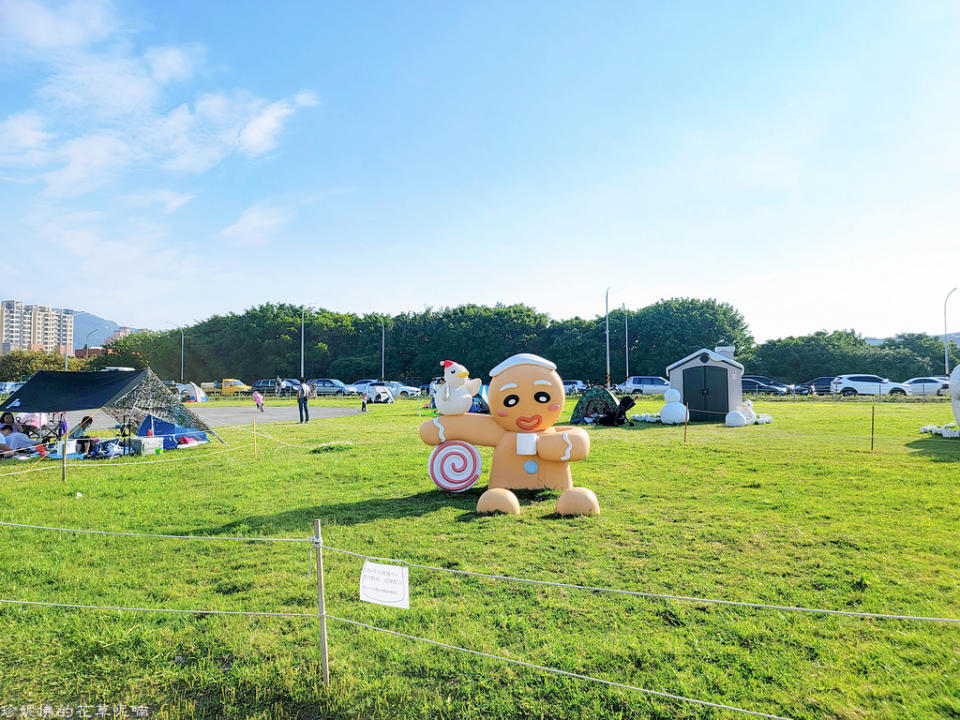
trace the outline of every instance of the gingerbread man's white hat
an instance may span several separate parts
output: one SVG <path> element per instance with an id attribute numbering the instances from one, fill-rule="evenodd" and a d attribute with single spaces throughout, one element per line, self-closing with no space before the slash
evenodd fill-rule
<path id="1" fill-rule="evenodd" d="M 543 367 L 552 371 L 556 371 L 556 365 L 552 362 L 544 358 L 534 354 L 528 353 L 519 353 L 508 358 L 489 371 L 489 375 L 493 377 L 512 367 L 519 365 L 533 365 Z"/>

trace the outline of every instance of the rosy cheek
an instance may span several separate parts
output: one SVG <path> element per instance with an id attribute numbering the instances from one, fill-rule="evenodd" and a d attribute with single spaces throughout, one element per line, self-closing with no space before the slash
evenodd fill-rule
<path id="1" fill-rule="evenodd" d="M 507 411 L 502 410 L 498 411 L 497 410 L 497 415 L 501 417 L 508 417 L 509 413 Z"/>
<path id="2" fill-rule="evenodd" d="M 549 406 L 549 410 L 552 411 L 556 411 L 560 409 L 561 408 L 560 404 L 558 404 L 554 403 Z"/>

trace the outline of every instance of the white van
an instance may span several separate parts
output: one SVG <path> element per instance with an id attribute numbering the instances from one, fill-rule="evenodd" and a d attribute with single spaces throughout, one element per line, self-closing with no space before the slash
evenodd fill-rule
<path id="1" fill-rule="evenodd" d="M 642 395 L 662 395 L 670 388 L 670 384 L 665 378 L 658 376 L 631 376 L 625 381 L 617 386 L 618 391 L 623 394 Z"/>

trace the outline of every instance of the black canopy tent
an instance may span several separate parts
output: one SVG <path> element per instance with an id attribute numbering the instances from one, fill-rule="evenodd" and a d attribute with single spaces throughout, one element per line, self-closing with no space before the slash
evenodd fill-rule
<path id="1" fill-rule="evenodd" d="M 0 411 L 31 412 L 59 412 L 101 409 L 123 425 L 137 427 L 147 416 L 152 416 L 177 425 L 209 432 L 223 442 L 202 420 L 184 406 L 181 401 L 168 390 L 149 368 L 138 371 L 108 371 L 92 372 L 38 371 L 16 392 L 0 405 Z"/>
<path id="2" fill-rule="evenodd" d="M 106 406 L 114 399 L 125 394 L 145 377 L 147 371 L 112 371 L 92 372 L 42 371 L 37 372 L 16 392 L 0 405 L 0 411 L 31 412 L 59 412 L 94 409 Z"/>

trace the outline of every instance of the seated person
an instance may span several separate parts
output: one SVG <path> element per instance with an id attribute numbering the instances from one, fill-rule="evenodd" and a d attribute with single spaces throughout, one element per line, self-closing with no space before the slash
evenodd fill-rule
<path id="1" fill-rule="evenodd" d="M 0 415 L 0 425 L 11 425 L 15 432 L 23 432 L 23 427 L 16 419 L 12 412 L 7 411 Z"/>
<path id="2" fill-rule="evenodd" d="M 0 446 L 0 453 L 5 457 L 9 457 L 18 451 L 27 448 L 33 448 L 35 441 L 22 433 L 14 432 L 13 427 L 8 424 L 0 426 L 0 433 L 3 437 Z"/>
<path id="3" fill-rule="evenodd" d="M 82 453 L 86 453 L 90 450 L 91 444 L 95 441 L 85 431 L 92 425 L 93 419 L 89 416 L 85 416 L 75 428 L 68 432 L 67 440 L 77 440 L 77 452 Z"/>

